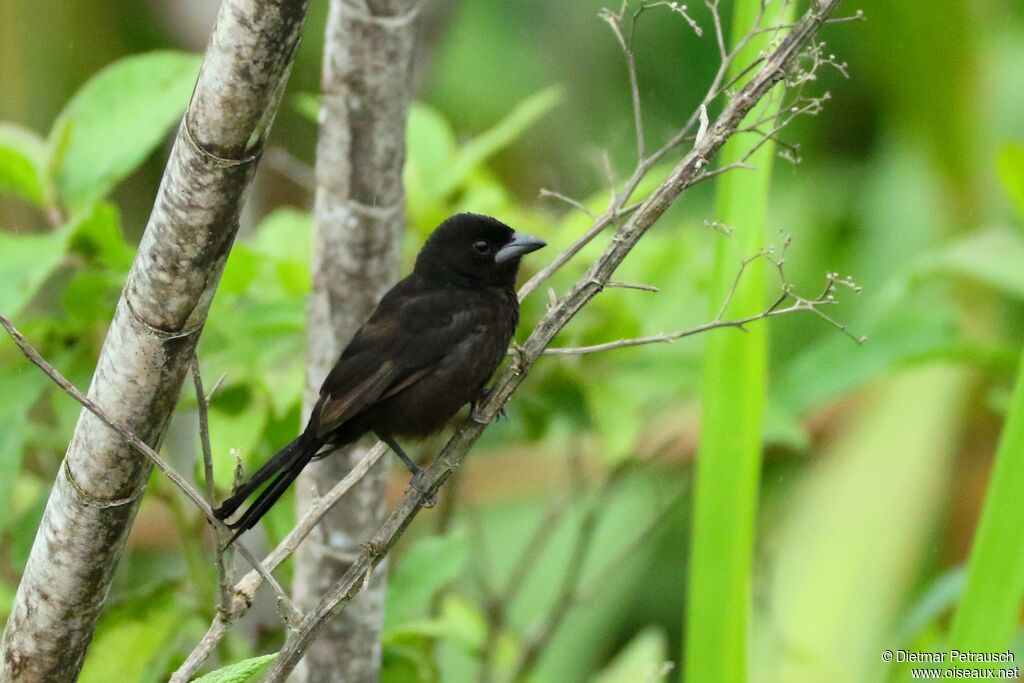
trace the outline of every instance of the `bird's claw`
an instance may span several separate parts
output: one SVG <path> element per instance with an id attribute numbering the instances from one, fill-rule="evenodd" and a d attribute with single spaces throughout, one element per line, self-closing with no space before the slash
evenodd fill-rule
<path id="1" fill-rule="evenodd" d="M 485 417 L 479 410 L 481 403 L 485 403 L 490 397 L 496 388 L 492 386 L 482 392 L 479 398 L 475 400 L 471 403 L 470 418 L 479 424 L 485 425 L 489 424 L 491 420 Z M 496 412 L 494 416 L 494 420 L 501 420 L 507 418 L 506 408 L 503 404 Z"/>
<path id="2" fill-rule="evenodd" d="M 423 497 L 422 507 L 429 508 L 433 508 L 436 504 L 436 493 L 430 490 L 430 488 L 423 480 L 424 472 L 421 468 L 411 477 L 410 484 L 411 488 L 420 493 Z"/>

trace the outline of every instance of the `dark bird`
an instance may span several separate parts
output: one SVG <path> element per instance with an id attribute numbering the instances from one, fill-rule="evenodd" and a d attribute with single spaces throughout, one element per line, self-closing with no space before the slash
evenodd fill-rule
<path id="1" fill-rule="evenodd" d="M 323 383 L 305 430 L 263 465 L 214 512 L 217 518 L 225 521 L 266 482 L 270 482 L 231 527 L 235 532 L 232 541 L 257 523 L 308 463 L 371 432 L 387 444 L 413 473 L 413 485 L 421 471 L 404 452 L 395 438 L 422 438 L 438 431 L 465 405 L 475 401 L 505 355 L 518 322 L 519 306 L 514 287 L 521 257 L 546 245 L 538 238 L 516 232 L 492 217 L 466 213 L 453 216 L 436 228 L 420 250 L 412 273 L 386 293 L 366 323 L 358 330 Z"/>

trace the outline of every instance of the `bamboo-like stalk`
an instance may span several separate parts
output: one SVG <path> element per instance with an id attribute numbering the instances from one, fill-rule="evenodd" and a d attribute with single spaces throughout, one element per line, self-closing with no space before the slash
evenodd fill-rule
<path id="1" fill-rule="evenodd" d="M 684 665 L 686 680 L 744 683 L 747 679 L 748 637 L 750 626 L 753 538 L 761 468 L 761 442 L 767 378 L 767 326 L 756 326 L 744 335 L 721 335 L 708 337 L 704 375 L 702 433 L 697 463 L 686 620 Z M 729 296 L 729 313 L 740 318 L 763 310 L 766 298 L 764 261 L 750 262 L 741 281 L 735 275 L 736 264 L 765 247 L 765 221 L 774 147 L 769 141 L 748 160 L 754 169 L 742 174 L 725 174 L 717 181 L 716 220 L 733 228 L 731 237 L 717 240 L 712 291 L 713 306 Z M 733 44 L 761 25 L 786 24 L 792 6 L 782 2 L 765 4 L 758 0 L 738 0 L 735 4 L 732 32 Z M 769 46 L 772 36 L 765 32 L 751 40 L 727 77 L 739 77 L 744 64 Z M 722 164 L 732 164 L 744 158 L 746 151 L 738 139 L 722 148 Z M 749 114 L 748 121 L 770 117 L 779 104 L 765 100 Z"/>
<path id="2" fill-rule="evenodd" d="M 418 0 L 369 0 L 361 8 L 344 0 L 331 0 L 326 28 L 317 154 L 313 288 L 309 304 L 306 412 L 312 407 L 321 384 L 345 345 L 396 278 L 404 214 L 402 171 L 405 153 L 405 132 L 411 89 Z M 323 523 L 328 533 L 312 533 L 296 554 L 294 597 L 300 609 L 312 608 L 349 567 L 361 544 L 383 522 L 385 489 L 389 459 L 372 468 L 326 516 Z M 308 650 L 296 674 L 298 680 L 376 681 L 379 677 L 386 571 L 376 571 L 360 598 L 327 626 L 325 636 Z M 327 491 L 362 459 L 373 441 L 347 448 L 311 465 L 300 478 L 296 491 L 300 516 L 313 503 L 314 491 Z"/>
<path id="3" fill-rule="evenodd" d="M 238 226 L 238 217 L 298 45 L 308 0 L 224 0 L 191 101 L 180 128 L 148 224 L 97 364 L 89 395 L 119 423 L 154 447 L 160 444 Z M 0 681 L 73 681 L 80 669 L 152 466 L 121 438 L 90 413 L 83 411 L 55 482 L 3 635 Z"/>

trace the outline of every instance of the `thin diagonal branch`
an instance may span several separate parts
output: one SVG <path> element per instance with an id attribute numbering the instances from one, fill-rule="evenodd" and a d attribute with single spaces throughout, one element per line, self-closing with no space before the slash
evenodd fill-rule
<path id="1" fill-rule="evenodd" d="M 173 482 L 203 513 L 211 524 L 222 534 L 229 532 L 222 522 L 216 518 L 210 505 L 197 490 L 176 471 L 158 454 L 135 434 L 109 416 L 106 411 L 79 390 L 37 352 L 5 316 L 0 313 L 0 323 L 24 355 L 56 384 L 143 456 Z M 299 614 L 281 586 L 243 544 L 236 542 L 235 547 L 239 553 L 274 589 L 289 618 L 294 621 L 299 621 Z"/>

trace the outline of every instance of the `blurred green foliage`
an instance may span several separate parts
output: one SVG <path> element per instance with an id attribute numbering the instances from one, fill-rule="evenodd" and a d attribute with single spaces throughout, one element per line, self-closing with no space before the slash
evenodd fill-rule
<path id="1" fill-rule="evenodd" d="M 862 3 L 870 21 L 827 28 L 825 38 L 851 75 L 819 74 L 834 98 L 822 115 L 794 126 L 786 139 L 801 141 L 803 163 L 795 169 L 779 162 L 768 205 L 766 244 L 793 235 L 785 272 L 801 291 L 814 291 L 825 272 L 851 273 L 866 290 L 835 313 L 870 342 L 861 348 L 811 316 L 771 321 L 762 484 L 753 572 L 752 677 L 763 681 L 906 680 L 906 669 L 879 665 L 882 648 L 941 648 L 964 583 L 963 566 L 1024 339 L 1024 62 L 1024 10 L 1006 0 L 882 3 Z M 390 578 L 384 658 L 386 682 L 475 679 L 487 640 L 488 596 L 479 578 L 502 587 L 538 523 L 552 528 L 493 648 L 495 671 L 508 673 L 540 618 L 549 613 L 566 566 L 581 559 L 587 592 L 543 650 L 534 681 L 635 681 L 664 674 L 664 661 L 679 662 L 689 522 L 690 465 L 697 433 L 704 339 L 697 337 L 672 344 L 540 361 L 510 407 L 510 419 L 489 430 L 463 484 L 474 504 L 457 508 L 450 530 L 434 537 L 427 514 L 400 549 Z M 84 4 L 9 0 L 0 9 L 0 220 L 0 308 L 71 381 L 86 387 L 158 182 L 163 148 L 189 96 L 199 57 L 175 49 L 182 27 L 141 2 Z M 463 209 L 491 213 L 562 248 L 587 227 L 586 216 L 535 198 L 539 186 L 573 194 L 597 212 L 608 202 L 602 150 L 622 176 L 632 164 L 632 124 L 622 55 L 594 13 L 602 3 L 512 3 L 467 1 L 444 17 L 423 69 L 423 93 L 409 115 L 405 268 L 424 237 L 444 216 Z M 310 240 L 309 193 L 276 179 L 257 183 L 252 209 L 228 262 L 199 350 L 207 384 L 226 374 L 210 408 L 217 483 L 224 491 L 234 471 L 233 448 L 249 468 L 291 437 L 298 424 Z M 177 493 L 154 477 L 83 674 L 84 680 L 161 680 L 179 664 L 210 623 L 215 582 L 202 521 L 186 510 L 170 515 Z M 699 187 L 674 208 L 624 263 L 617 279 L 657 285 L 660 293 L 607 290 L 557 338 L 565 347 L 680 329 L 707 321 L 715 243 L 729 238 L 704 228 L 703 219 L 719 220 L 709 187 Z M 52 480 L 80 410 L 6 344 L 0 344 L 0 502 L 0 618 L 6 614 Z M 658 140 L 689 112 L 717 64 L 716 50 L 669 11 L 649 13 L 636 32 L 648 136 Z M 311 162 L 322 7 L 316 9 L 272 142 Z M 635 465 L 607 500 L 586 558 L 570 556 L 595 492 L 571 495 L 566 514 L 550 524 L 544 510 L 564 490 L 578 458 L 597 471 L 626 461 Z M 254 677 L 283 637 L 274 616 L 252 615 L 221 646 L 211 667 L 238 662 L 202 680 L 241 681 Z M 180 469 L 196 472 L 195 402 L 186 391 L 163 451 Z M 284 502 L 263 525 L 269 543 L 286 533 L 294 514 Z M 586 248 L 550 285 L 561 292 L 603 245 Z M 523 331 L 544 311 L 545 292 L 525 302 Z M 649 193 L 662 168 L 637 193 Z"/>

